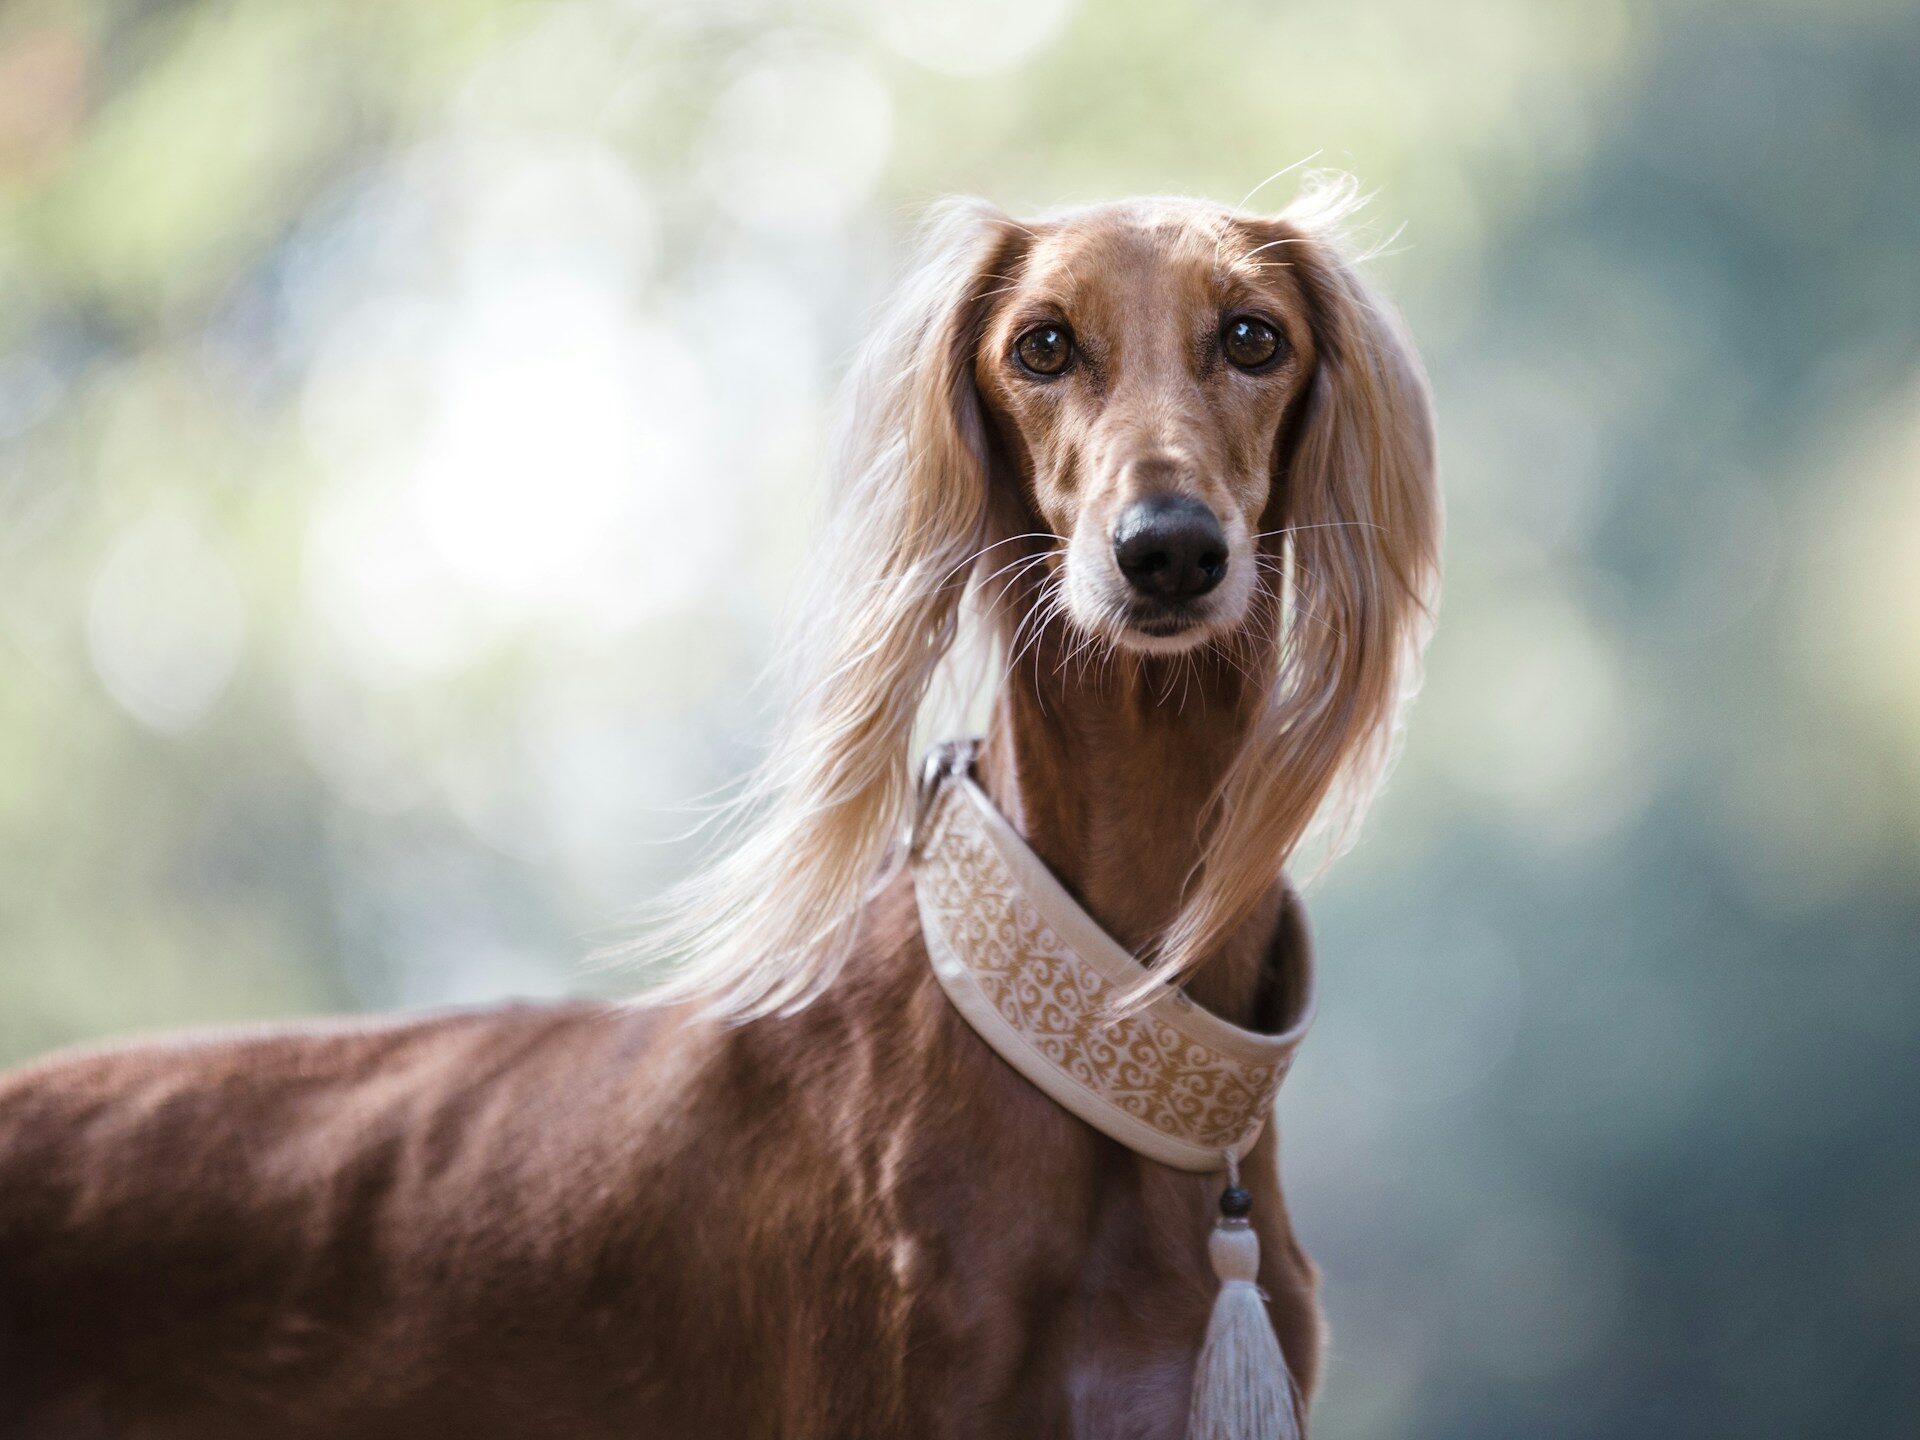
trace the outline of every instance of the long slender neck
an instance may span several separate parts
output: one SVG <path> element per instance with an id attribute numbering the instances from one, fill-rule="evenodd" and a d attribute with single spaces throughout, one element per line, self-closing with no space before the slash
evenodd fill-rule
<path id="1" fill-rule="evenodd" d="M 1082 663 L 1057 636 L 1028 647 L 1002 684 L 982 758 L 983 782 L 996 804 L 1055 874 L 1116 939 L 1140 954 L 1178 913 L 1184 888 L 1202 850 L 1205 811 L 1238 746 L 1258 695 L 1236 663 L 1211 651 L 1167 659 L 1119 653 Z M 1250 1024 L 1259 1001 L 1262 967 L 1278 915 L 1278 887 L 1272 897 L 1224 950 L 1208 959 L 1184 987 L 1197 1002 L 1236 1023 Z"/>

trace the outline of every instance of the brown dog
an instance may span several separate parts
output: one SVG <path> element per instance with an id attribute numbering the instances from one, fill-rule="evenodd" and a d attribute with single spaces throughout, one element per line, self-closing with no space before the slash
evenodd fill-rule
<path id="1" fill-rule="evenodd" d="M 1396 324 L 1337 253 L 1326 209 L 1257 218 L 1188 202 L 1132 202 L 1020 225 L 977 205 L 940 211 L 911 280 L 853 379 L 838 521 L 816 567 L 819 595 L 800 636 L 802 683 L 738 849 L 677 901 L 654 932 L 681 963 L 671 1005 L 527 1007 L 156 1044 L 50 1060 L 0 1082 L 0 1437 L 523 1437 L 1176 1437 L 1213 1288 L 1200 1245 L 1219 1185 L 1142 1159 L 1072 1117 L 987 1049 L 934 983 L 896 851 L 908 803 L 913 725 L 969 593 L 1006 658 L 980 774 L 999 808 L 1106 929 L 1223 1018 L 1257 1027 L 1306 930 L 1279 873 L 1317 813 L 1351 820 L 1378 772 L 1422 641 L 1436 566 L 1438 515 L 1424 386 Z M 1274 1323 L 1303 1397 L 1320 1366 L 1314 1273 L 1286 1223 L 1271 1129 L 1246 1162 Z"/>

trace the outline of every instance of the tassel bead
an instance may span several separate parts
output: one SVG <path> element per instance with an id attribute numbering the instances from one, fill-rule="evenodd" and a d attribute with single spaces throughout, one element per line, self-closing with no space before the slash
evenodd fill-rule
<path id="1" fill-rule="evenodd" d="M 1257 1235 L 1245 1221 L 1237 1223 L 1224 1222 L 1214 1227 L 1208 1241 L 1209 1258 L 1217 1278 L 1224 1284 L 1236 1282 L 1251 1285 L 1257 1283 L 1260 1251 Z"/>

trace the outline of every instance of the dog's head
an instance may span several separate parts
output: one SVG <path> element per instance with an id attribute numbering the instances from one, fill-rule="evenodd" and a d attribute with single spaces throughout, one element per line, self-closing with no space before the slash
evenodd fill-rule
<path id="1" fill-rule="evenodd" d="M 1427 396 L 1418 365 L 1392 313 L 1341 254 L 1324 212 L 1333 205 L 1259 217 L 1191 201 L 1128 201 L 1021 224 L 979 205 L 952 206 L 937 224 L 922 276 L 945 274 L 945 304 L 894 363 L 918 377 L 919 405 L 948 436 L 936 449 L 958 463 L 948 475 L 980 509 L 983 540 L 1006 543 L 999 530 L 1039 540 L 1066 621 L 1098 643 L 1145 654 L 1185 653 L 1253 625 L 1277 634 L 1268 600 L 1288 599 L 1295 614 L 1322 613 L 1327 623 L 1372 619 L 1391 632 L 1426 603 L 1439 527 Z"/>
<path id="2" fill-rule="evenodd" d="M 1260 546 L 1281 523 L 1288 458 L 1335 319 L 1319 308 L 1314 277 L 1287 252 L 1303 239 L 1282 223 L 1189 204 L 1118 204 L 1004 232 L 971 360 L 975 386 L 1001 477 L 1017 484 L 1031 522 L 1058 538 L 1059 593 L 1071 624 L 1113 646 L 1151 653 L 1183 652 L 1247 622 L 1260 581 Z"/>
<path id="3" fill-rule="evenodd" d="M 915 721 L 971 581 L 1006 628 L 1067 626 L 1078 651 L 1101 646 L 1147 671 L 1215 649 L 1258 688 L 1237 757 L 1222 784 L 1187 904 L 1159 947 L 1163 975 L 1177 978 L 1244 922 L 1319 813 L 1348 826 L 1373 790 L 1423 641 L 1437 567 L 1439 516 L 1425 380 L 1396 319 L 1341 253 L 1337 227 L 1349 192 L 1320 190 L 1275 217 L 1184 201 L 1133 201 L 1022 223 L 978 202 L 949 202 L 931 216 L 915 261 L 854 366 L 844 406 L 834 524 L 810 567 L 816 594 L 795 637 L 798 697 L 762 779 L 763 818 L 737 853 L 687 894 L 664 943 L 699 954 L 684 988 L 720 992 L 732 1006 L 758 1009 L 800 999 L 831 974 L 908 806 Z"/>

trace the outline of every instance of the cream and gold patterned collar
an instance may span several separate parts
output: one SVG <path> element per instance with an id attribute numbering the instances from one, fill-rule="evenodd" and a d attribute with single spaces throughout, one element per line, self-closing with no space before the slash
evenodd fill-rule
<path id="1" fill-rule="evenodd" d="M 947 745 L 933 753 L 923 779 L 913 840 L 915 890 L 924 936 L 936 978 L 958 1011 L 997 1053 L 1065 1109 L 1142 1155 L 1187 1172 L 1219 1172 L 1256 1142 L 1313 1013 L 1311 960 L 1302 955 L 1279 1033 L 1257 1033 L 1227 1023 L 1176 990 L 1121 1018 L 1110 1018 L 1114 1003 L 1146 979 L 1148 971 L 1077 903 L 992 804 L 971 775 L 972 745 Z"/>

